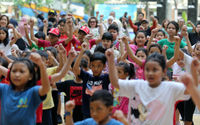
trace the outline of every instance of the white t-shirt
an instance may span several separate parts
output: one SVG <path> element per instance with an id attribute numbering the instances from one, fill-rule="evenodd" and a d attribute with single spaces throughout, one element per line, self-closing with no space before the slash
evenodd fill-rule
<path id="1" fill-rule="evenodd" d="M 5 54 L 7 56 L 12 54 L 11 51 L 13 47 L 15 49 L 18 48 L 16 44 L 13 44 L 11 47 L 9 42 L 6 46 L 2 43 L 0 43 L 0 50 L 2 50 Z"/>
<path id="2" fill-rule="evenodd" d="M 184 53 L 184 60 L 185 66 L 185 70 L 187 73 L 191 73 L 191 65 L 193 58 L 190 56 Z"/>
<path id="3" fill-rule="evenodd" d="M 185 90 L 185 86 L 181 83 L 168 81 L 163 81 L 158 87 L 154 88 L 150 87 L 148 83 L 148 81 L 140 80 L 119 80 L 119 84 L 120 88 L 119 90 L 120 96 L 124 96 L 134 100 L 133 104 L 130 101 L 130 105 L 133 105 L 131 111 L 131 119 L 132 119 L 131 123 L 134 125 L 173 125 L 174 107 L 175 103 L 179 100 L 184 100 L 189 99 L 189 96 L 184 95 Z"/>

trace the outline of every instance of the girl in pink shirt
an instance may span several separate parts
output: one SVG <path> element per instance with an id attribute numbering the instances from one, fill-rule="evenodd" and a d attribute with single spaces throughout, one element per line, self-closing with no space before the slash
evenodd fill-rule
<path id="1" fill-rule="evenodd" d="M 121 110 L 126 117 L 128 114 L 128 108 L 129 102 L 129 98 L 125 97 L 123 97 L 119 96 L 119 89 L 117 89 L 112 86 L 111 87 L 114 98 L 113 106 L 114 106 L 113 110 L 113 114 L 116 110 Z M 135 78 L 135 72 L 134 72 L 135 70 L 134 65 L 130 63 L 130 64 L 124 62 L 120 62 L 117 64 L 117 68 L 118 74 L 119 79 L 131 79 Z"/>

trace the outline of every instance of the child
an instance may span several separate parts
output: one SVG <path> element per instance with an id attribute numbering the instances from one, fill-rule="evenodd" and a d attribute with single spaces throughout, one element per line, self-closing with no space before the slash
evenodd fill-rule
<path id="1" fill-rule="evenodd" d="M 161 40 L 165 38 L 165 32 L 162 30 L 160 30 L 156 28 L 157 29 L 154 29 L 152 30 L 150 38 L 147 44 L 147 48 L 153 43 L 151 42 L 156 43 Z"/>
<path id="2" fill-rule="evenodd" d="M 197 87 L 198 83 L 198 76 L 200 72 L 200 64 L 198 60 L 196 59 L 195 58 L 192 62 L 191 69 L 193 66 L 193 69 L 198 69 L 194 71 L 196 71 L 193 75 L 192 73 L 193 78 L 190 76 L 183 78 L 185 77 L 181 77 L 182 81 L 186 81 L 183 83 L 187 83 L 185 85 L 187 89 L 187 90 L 190 94 L 191 95 L 193 100 L 196 105 L 197 105 L 198 109 L 200 109 L 200 93 Z"/>
<path id="3" fill-rule="evenodd" d="M 132 44 L 129 45 L 133 52 L 133 54 L 135 54 L 137 49 L 140 48 L 146 48 L 145 43 L 147 40 L 147 36 L 145 32 L 143 31 L 139 31 L 136 33 L 135 40 L 135 44 L 136 45 Z"/>
<path id="4" fill-rule="evenodd" d="M 145 79 L 144 74 L 144 65 L 147 55 L 147 50 L 144 48 L 138 48 L 136 52 L 136 54 L 132 54 L 134 53 L 132 52 L 130 47 L 128 43 L 127 37 L 123 37 L 122 40 L 124 43 L 127 50 L 127 52 L 129 56 L 132 60 L 131 61 L 135 63 L 136 73 L 136 78 L 139 79 Z"/>
<path id="5" fill-rule="evenodd" d="M 8 30 L 4 27 L 0 27 L 0 50 L 4 51 L 5 55 L 11 55 L 11 49 L 14 48 L 19 48 L 15 45 L 16 39 L 11 40 L 13 41 L 9 41 L 9 37 Z"/>
<path id="6" fill-rule="evenodd" d="M 160 44 L 162 48 L 165 44 L 166 45 L 168 46 L 167 52 L 166 50 L 167 59 L 171 59 L 173 57 L 174 53 L 174 48 L 176 39 L 175 37 L 177 34 L 179 30 L 179 26 L 178 25 L 175 21 L 172 21 L 168 23 L 167 27 L 167 31 L 169 35 L 170 36 L 166 39 L 163 39 L 159 41 L 158 42 L 159 46 Z M 184 48 L 187 44 L 185 42 L 181 41 L 180 46 L 180 48 Z"/>
<path id="7" fill-rule="evenodd" d="M 113 97 L 108 91 L 104 90 L 98 90 L 91 96 L 90 101 L 90 107 L 91 113 L 90 113 L 92 118 L 89 118 L 79 122 L 76 122 L 75 125 L 85 125 L 83 124 L 92 125 L 100 124 L 105 125 L 122 125 L 122 123 L 111 118 L 110 113 L 111 115 L 113 102 Z M 73 125 L 73 121 L 72 118 L 71 113 L 75 106 L 75 102 L 73 101 L 68 101 L 66 104 L 66 111 L 65 115 L 66 121 L 66 125 Z"/>
<path id="8" fill-rule="evenodd" d="M 36 118 L 35 113 L 37 108 L 42 101 L 49 90 L 50 86 L 48 76 L 47 76 L 45 64 L 43 63 L 42 59 L 38 54 L 34 53 L 32 53 L 30 57 L 31 60 L 39 66 L 41 75 L 41 86 L 35 86 L 36 82 L 37 81 L 33 63 L 30 60 L 26 59 L 19 59 L 13 63 L 10 69 L 9 75 L 10 85 L 5 85 L 1 84 L 0 86 L 1 96 L 0 95 L 1 101 L 1 124 L 4 125 L 18 124 L 23 125 L 33 125 L 36 123 L 35 120 Z"/>
<path id="9" fill-rule="evenodd" d="M 130 25 L 134 32 L 135 33 L 139 30 L 145 31 L 148 37 L 149 36 L 151 35 L 151 31 L 155 28 L 157 27 L 157 23 L 155 18 L 152 16 L 151 15 L 152 22 L 153 20 L 153 24 L 150 28 L 149 26 L 149 22 L 148 21 L 144 19 L 141 21 L 141 25 L 139 26 L 133 24 L 131 18 L 131 16 L 127 17 L 129 18 L 129 21 Z"/>
<path id="10" fill-rule="evenodd" d="M 115 46 L 116 44 L 117 46 L 118 40 L 117 42 L 118 38 L 117 40 L 119 33 L 119 29 L 117 25 L 115 24 L 111 24 L 108 28 L 108 32 L 110 32 L 112 34 L 113 38 L 112 44 Z"/>
<path id="11" fill-rule="evenodd" d="M 175 81 L 179 81 L 180 80 L 180 76 L 186 72 L 186 71 L 190 73 L 190 69 L 191 65 L 190 67 L 192 61 L 192 57 L 189 56 L 187 50 L 183 48 L 180 50 L 183 51 L 185 56 L 185 59 L 181 59 L 183 58 L 180 56 L 179 57 L 175 64 L 172 66 L 173 72 L 173 77 Z M 193 115 L 195 108 L 195 106 L 191 98 L 189 100 L 185 101 L 179 101 L 177 104 L 177 108 L 181 115 L 182 119 L 186 125 L 188 124 L 192 124 L 193 119 Z M 189 60 L 186 59 L 190 58 L 189 59 Z"/>
<path id="12" fill-rule="evenodd" d="M 131 98 L 135 97 L 135 100 L 137 100 L 138 112 L 133 113 L 133 123 L 135 120 L 138 124 L 165 125 L 172 125 L 173 123 L 174 107 L 175 102 L 182 99 L 183 100 L 187 98 L 183 95 L 187 93 L 187 92 L 183 84 L 176 82 L 174 82 L 162 81 L 163 76 L 165 75 L 166 69 L 166 63 L 165 58 L 162 54 L 154 53 L 147 58 L 146 61 L 145 66 L 145 70 L 144 70 L 147 81 L 141 80 L 118 80 L 117 71 L 115 65 L 113 65 L 114 61 L 113 50 L 109 49 L 106 53 L 106 56 L 108 60 L 109 70 L 109 75 L 111 82 L 114 87 L 119 88 L 120 96 L 125 96 Z"/>
<path id="13" fill-rule="evenodd" d="M 68 38 L 66 40 L 62 41 L 58 41 L 60 36 L 60 33 L 58 28 L 51 28 L 49 32 L 48 31 L 49 35 L 48 34 L 49 38 L 49 41 L 43 40 L 41 40 L 35 37 L 33 31 L 34 21 L 32 20 L 30 20 L 31 37 L 31 39 L 40 47 L 47 48 L 45 47 L 54 46 L 60 44 L 60 43 L 64 45 L 63 46 L 67 47 L 67 46 L 70 40 L 71 41 L 73 37 L 72 19 L 71 18 L 67 18 L 66 22 L 65 27 L 68 27 L 64 29 L 68 30 L 70 30 L 65 32 L 69 32 Z"/>
<path id="14" fill-rule="evenodd" d="M 79 121 L 83 120 L 82 107 L 82 85 L 83 81 L 77 76 L 76 75 L 74 80 L 67 80 L 62 82 L 56 83 L 56 86 L 59 92 L 65 92 L 66 95 L 65 102 L 70 100 L 74 100 L 75 101 L 75 105 L 76 105 L 73 111 L 73 121 Z M 83 64 L 84 65 L 82 61 L 83 60 L 82 58 L 80 65 L 81 68 L 83 68 Z M 74 65 L 75 60 L 72 64 L 72 68 Z"/>
<path id="15" fill-rule="evenodd" d="M 96 90 L 103 89 L 104 89 L 108 90 L 108 86 L 110 82 L 109 79 L 109 75 L 107 74 L 102 74 L 102 72 L 105 67 L 106 62 L 106 58 L 104 54 L 99 52 L 94 53 L 90 59 L 90 67 L 93 73 L 93 75 L 90 74 L 79 68 L 79 66 L 80 62 L 85 50 L 86 50 L 87 43 L 83 43 L 82 46 L 82 48 L 78 57 L 73 68 L 73 70 L 74 74 L 79 76 L 83 81 L 83 112 L 84 118 L 86 118 L 90 117 L 89 104 L 89 100 L 90 98 Z"/>
<path id="16" fill-rule="evenodd" d="M 110 88 L 112 88 L 112 92 L 114 97 L 114 104 L 113 113 L 117 110 L 122 110 L 124 115 L 126 116 L 128 115 L 128 111 L 129 99 L 125 97 L 120 97 L 119 94 L 119 90 L 113 87 Z M 134 65 L 130 63 L 131 64 L 128 64 L 124 62 L 120 62 L 117 64 L 117 68 L 118 74 L 119 79 L 125 79 L 123 80 L 131 79 L 135 77 L 135 72 Z"/>

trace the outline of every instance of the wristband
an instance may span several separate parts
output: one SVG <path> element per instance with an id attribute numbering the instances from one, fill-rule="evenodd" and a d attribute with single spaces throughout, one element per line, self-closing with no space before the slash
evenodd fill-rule
<path id="1" fill-rule="evenodd" d="M 64 117 L 72 115 L 71 114 L 71 112 L 65 112 Z"/>

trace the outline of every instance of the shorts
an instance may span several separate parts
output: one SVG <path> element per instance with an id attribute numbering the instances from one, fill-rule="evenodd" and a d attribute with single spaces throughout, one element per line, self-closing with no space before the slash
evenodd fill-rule
<path id="1" fill-rule="evenodd" d="M 192 100 L 191 97 L 189 100 L 180 102 L 177 104 L 177 107 L 181 115 L 182 119 L 182 121 L 187 121 L 192 122 L 193 120 L 193 116 L 195 109 L 195 105 Z"/>

